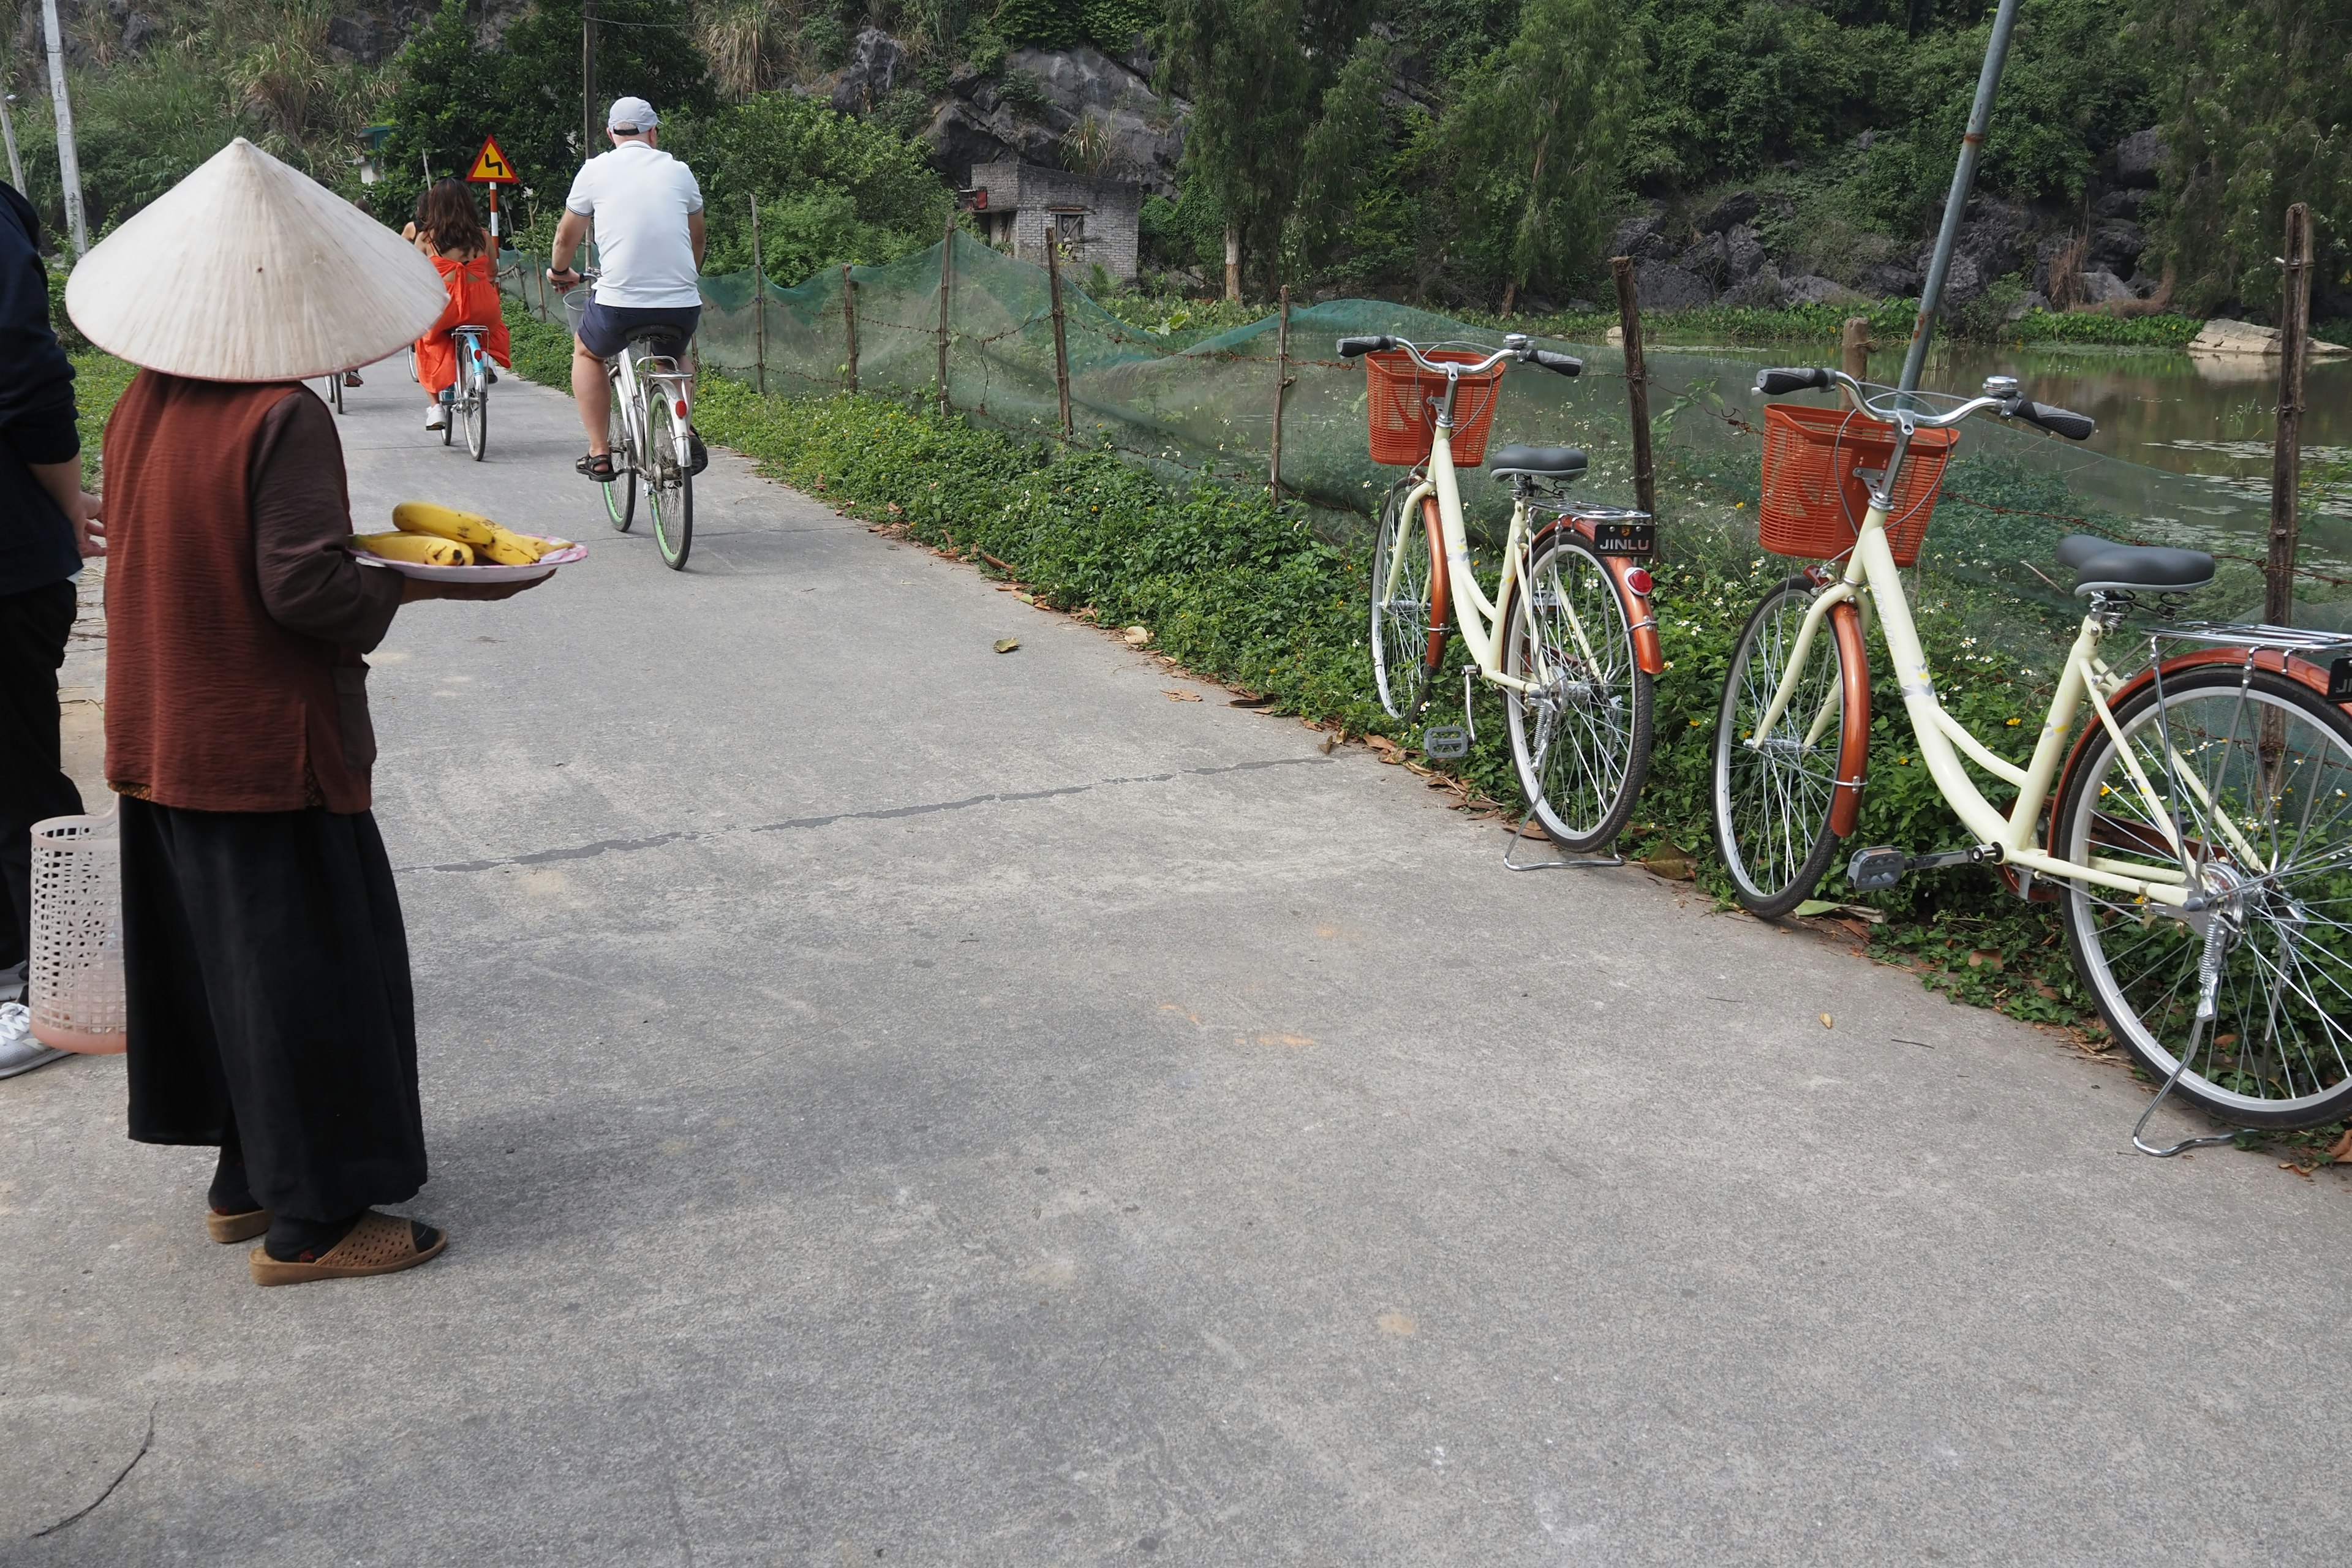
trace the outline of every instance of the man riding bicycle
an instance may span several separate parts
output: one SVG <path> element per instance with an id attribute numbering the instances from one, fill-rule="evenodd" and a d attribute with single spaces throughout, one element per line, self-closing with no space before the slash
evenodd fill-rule
<path id="1" fill-rule="evenodd" d="M 571 264 L 592 225 L 602 265 L 593 299 L 580 317 L 572 371 L 574 395 L 588 443 L 588 453 L 574 468 L 600 484 L 614 480 L 608 425 L 610 392 L 604 360 L 619 353 L 631 335 L 651 326 L 673 329 L 682 343 L 693 337 L 701 304 L 698 279 L 706 242 L 702 196 L 689 167 L 656 147 L 658 117 L 644 99 L 625 96 L 612 103 L 607 122 L 613 151 L 588 160 L 574 180 L 551 248 L 548 281 L 563 291 L 583 280 Z M 707 458 L 698 435 L 690 437 L 694 472 L 700 472 Z"/>

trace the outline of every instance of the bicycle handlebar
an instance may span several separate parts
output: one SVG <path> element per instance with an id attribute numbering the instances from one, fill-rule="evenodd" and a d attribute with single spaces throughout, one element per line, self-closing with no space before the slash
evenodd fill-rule
<path id="1" fill-rule="evenodd" d="M 1874 402 L 1865 384 L 1845 373 L 1826 367 L 1806 368 L 1774 367 L 1759 370 L 1754 389 L 1758 395 L 1770 396 L 1803 390 L 1829 391 L 1841 386 L 1852 393 L 1862 408 L 1873 416 L 1913 429 L 1950 427 L 1979 413 L 1992 410 L 2004 418 L 2018 418 L 2046 431 L 2078 442 L 2095 433 L 2095 421 L 2087 416 L 2028 400 L 2013 390 L 1975 397 L 1940 414 L 1885 405 L 1889 395 L 1898 399 L 1906 395 L 1898 392 L 1883 395 Z M 2014 381 L 1988 384 L 2002 384 L 2014 389 Z"/>
<path id="2" fill-rule="evenodd" d="M 1433 363 L 1411 342 L 1387 335 L 1351 336 L 1337 340 L 1338 355 L 1349 360 L 1369 353 L 1402 350 L 1422 369 L 1435 374 L 1474 374 L 1482 373 L 1507 360 L 1533 363 L 1570 378 L 1580 374 L 1583 362 L 1573 356 L 1532 347 L 1524 334 L 1514 333 L 1507 336 L 1505 347 L 1475 363 Z"/>

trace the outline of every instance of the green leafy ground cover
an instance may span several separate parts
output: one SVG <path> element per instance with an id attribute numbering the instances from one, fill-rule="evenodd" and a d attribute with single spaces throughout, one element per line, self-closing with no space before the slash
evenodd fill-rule
<path id="1" fill-rule="evenodd" d="M 1056 451 L 986 431 L 919 403 L 875 396 L 763 397 L 739 382 L 706 377 L 695 421 L 709 439 L 751 456 L 770 477 L 1022 585 L 1040 604 L 1108 627 L 1146 626 L 1151 648 L 1183 667 L 1353 740 L 1378 737 L 1383 755 L 1418 757 L 1418 729 L 1386 716 L 1375 699 L 1364 638 L 1364 548 L 1319 538 L 1301 511 L 1252 489 L 1206 482 L 1181 489 L 1108 451 Z M 1912 968 L 1929 986 L 2023 1020 L 2063 1026 L 2083 1049 L 2110 1047 L 2049 908 L 2017 902 L 1979 871 L 1926 873 L 1888 892 L 1854 896 L 1838 871 L 1820 889 L 1824 913 L 1881 960 Z M 1623 848 L 1630 857 L 1727 900 L 1728 887 L 1710 848 L 1710 758 L 1715 710 L 1734 643 L 1760 592 L 1791 568 L 1756 557 L 1741 563 L 1662 564 L 1656 595 L 1668 668 L 1657 683 L 1653 771 Z M 2001 752 L 2022 761 L 2046 704 L 2057 650 L 2001 651 L 1970 629 L 1982 609 L 1962 577 L 1937 575 L 1914 608 L 1948 708 Z M 1919 850 L 1956 846 L 1961 833 L 1914 752 L 1899 712 L 1882 709 L 1874 721 L 1870 785 L 1856 844 L 1890 843 Z M 1519 799 L 1499 694 L 1478 691 L 1474 749 L 1457 763 L 1409 764 L 1454 783 L 1466 806 L 1517 817 Z M 516 369 L 535 380 L 568 374 L 568 338 L 512 310 Z M 1439 692 L 1463 690 L 1458 642 Z M 1895 689 L 1882 650 L 1874 651 L 1880 690 Z M 1442 699 L 1437 721 L 1457 718 Z"/>

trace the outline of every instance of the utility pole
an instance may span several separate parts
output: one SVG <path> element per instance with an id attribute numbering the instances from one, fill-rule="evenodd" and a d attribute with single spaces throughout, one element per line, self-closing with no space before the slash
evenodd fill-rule
<path id="1" fill-rule="evenodd" d="M 64 66 L 56 0 L 43 0 L 43 15 L 49 77 L 55 110 L 61 184 L 67 223 L 78 258 L 88 251 L 89 244 L 80 184 L 78 156 Z"/>
<path id="2" fill-rule="evenodd" d="M 21 195 L 25 189 L 25 179 L 9 105 L 15 101 L 16 94 L 0 95 L 0 133 L 4 133 L 12 184 Z"/>
<path id="3" fill-rule="evenodd" d="M 583 135 L 582 148 L 583 161 L 593 157 L 597 154 L 595 106 L 596 89 L 595 28 L 591 0 L 583 0 L 582 16 L 583 33 L 582 37 Z"/>
<path id="4" fill-rule="evenodd" d="M 2015 26 L 2019 0 L 2000 0 L 1990 30 L 1987 50 L 1927 277 L 1898 388 L 1906 394 L 1918 388 L 1958 237 L 1972 189 L 1974 176 Z"/>

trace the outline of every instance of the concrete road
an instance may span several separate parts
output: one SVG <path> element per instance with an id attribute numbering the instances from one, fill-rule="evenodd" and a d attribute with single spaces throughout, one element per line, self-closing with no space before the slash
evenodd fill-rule
<path id="1" fill-rule="evenodd" d="M 592 557 L 510 604 L 411 607 L 377 658 L 378 811 L 401 873 L 419 992 L 433 1179 L 412 1209 L 453 1232 L 446 1258 L 399 1278 L 264 1291 L 200 1227 L 206 1154 L 127 1142 L 120 1059 L 79 1059 L 0 1085 L 0 1561 L 13 1563 L 721 1564 L 2269 1563 L 2335 1561 L 2352 1517 L 2340 1478 L 2347 1192 L 2231 1151 L 2161 1164 L 2126 1152 L 2140 1095 L 2121 1072 L 1817 941 L 1728 915 L 1639 871 L 1507 873 L 1496 828 L 1465 819 L 1410 773 L 1224 700 L 1100 632 L 1025 606 L 965 568 L 877 537 L 721 454 L 705 479 L 692 571 L 669 574 L 646 538 L 613 535 L 568 464 L 581 445 L 565 400 L 507 382 L 484 465 L 429 441 L 398 363 L 375 368 L 342 425 L 361 523 L 419 496 L 588 541 Z"/>

